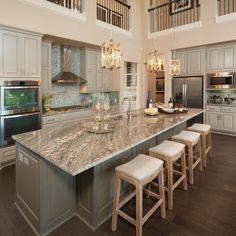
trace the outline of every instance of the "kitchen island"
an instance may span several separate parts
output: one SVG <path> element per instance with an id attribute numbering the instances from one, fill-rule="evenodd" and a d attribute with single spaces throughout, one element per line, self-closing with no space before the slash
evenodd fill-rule
<path id="1" fill-rule="evenodd" d="M 114 117 L 110 122 L 114 129 L 114 132 L 103 134 L 96 134 L 90 133 L 86 130 L 92 125 L 93 121 L 89 119 L 65 125 L 17 135 L 13 137 L 17 145 L 16 176 L 16 205 L 37 234 L 44 235 L 48 233 L 70 218 L 75 215 L 79 217 L 94 230 L 111 215 L 112 208 L 114 173 L 115 167 L 130 160 L 140 153 L 147 153 L 149 147 L 154 146 L 182 130 L 186 128 L 187 121 L 204 112 L 200 109 L 189 109 L 187 113 L 171 114 L 161 114 L 157 116 L 146 116 L 142 111 L 138 111 L 136 116 L 129 120 Z M 126 192 L 125 184 L 122 188 L 122 193 Z"/>

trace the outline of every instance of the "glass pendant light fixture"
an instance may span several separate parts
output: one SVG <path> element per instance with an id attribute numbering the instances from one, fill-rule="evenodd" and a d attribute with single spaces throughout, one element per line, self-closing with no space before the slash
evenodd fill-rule
<path id="1" fill-rule="evenodd" d="M 111 69 L 119 69 L 121 64 L 121 56 L 120 43 L 116 42 L 113 41 L 112 36 L 112 12 L 113 0 L 109 0 L 110 10 L 110 22 L 111 26 L 110 39 L 109 41 L 103 42 L 102 46 L 102 68 L 113 70 Z"/>
<path id="2" fill-rule="evenodd" d="M 180 74 L 180 69 L 181 69 L 180 65 L 180 61 L 181 60 L 177 59 L 176 58 L 175 48 L 174 47 L 172 58 L 169 63 L 169 75 L 173 77 L 174 76 L 176 76 Z M 175 29 L 176 17 L 172 17 L 174 18 L 174 43 L 175 41 Z M 176 11 L 174 14 L 175 14 L 174 16 L 176 15 Z M 176 0 L 175 3 L 176 5 Z"/>
<path id="3" fill-rule="evenodd" d="M 152 52 L 147 54 L 147 70 L 150 72 L 154 72 L 163 71 L 164 69 L 164 60 L 158 56 L 162 54 L 158 54 L 157 49 L 157 36 L 155 38 L 155 50 Z M 155 24 L 157 19 L 156 20 L 155 18 L 157 18 L 157 4 L 157 0 L 156 0 L 156 4 L 154 12 L 154 30 L 155 30 Z M 157 34 L 157 32 L 155 33 Z"/>

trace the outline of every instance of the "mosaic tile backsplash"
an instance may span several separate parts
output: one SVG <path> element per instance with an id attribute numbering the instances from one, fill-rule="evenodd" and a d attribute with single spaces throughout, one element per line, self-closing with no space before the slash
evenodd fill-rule
<path id="1" fill-rule="evenodd" d="M 208 98 L 210 96 L 214 96 L 214 95 L 222 97 L 222 98 L 227 97 L 231 97 L 235 98 L 234 97 L 236 98 L 236 90 L 210 90 L 212 91 L 207 91 Z"/>
<path id="2" fill-rule="evenodd" d="M 98 95 L 98 93 L 85 94 L 81 94 L 80 91 L 79 85 L 60 85 L 52 84 L 51 91 L 51 93 L 53 96 L 50 107 L 51 106 L 52 108 L 61 107 L 83 105 L 83 103 L 84 99 L 88 96 L 92 96 L 93 101 Z M 119 103 L 119 92 L 117 91 L 113 91 L 111 92 L 107 92 L 109 96 L 111 105 L 115 105 Z"/>
<path id="3" fill-rule="evenodd" d="M 61 107 L 81 105 L 83 105 L 83 102 L 87 96 L 92 96 L 93 100 L 98 96 L 98 93 L 85 94 L 81 94 L 80 91 L 80 86 L 78 85 L 64 85 L 52 84 L 51 89 L 51 93 L 53 96 L 51 103 L 51 108 Z M 63 52 L 62 47 L 63 46 L 54 44 L 53 46 L 52 44 L 52 77 L 56 76 L 59 73 L 64 70 L 63 59 L 64 55 Z M 80 75 L 80 50 L 77 48 L 73 48 L 72 46 L 71 51 L 71 71 L 75 74 Z M 114 91 L 112 92 L 108 92 L 110 99 L 111 105 L 115 105 L 119 103 L 119 93 L 118 91 Z M 47 95 L 49 94 L 44 94 Z"/>

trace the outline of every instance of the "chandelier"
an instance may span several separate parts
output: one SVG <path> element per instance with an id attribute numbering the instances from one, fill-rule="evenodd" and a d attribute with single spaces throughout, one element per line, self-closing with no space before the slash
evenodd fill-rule
<path id="1" fill-rule="evenodd" d="M 164 59 L 162 59 L 158 56 L 161 54 L 158 54 L 157 49 L 157 34 L 156 32 L 155 43 L 155 50 L 152 52 L 147 54 L 147 71 L 152 72 L 156 72 L 163 71 L 164 69 Z M 155 23 L 157 19 L 156 20 L 155 18 L 157 18 L 157 0 L 156 2 L 156 6 L 154 12 L 154 29 L 155 31 Z"/>
<path id="2" fill-rule="evenodd" d="M 114 68 L 116 69 L 120 68 L 121 62 L 121 58 L 120 43 L 115 42 L 111 39 L 108 41 L 103 43 L 102 46 L 102 68 L 108 69 L 112 70 Z"/>
<path id="3" fill-rule="evenodd" d="M 180 74 L 180 60 L 175 58 L 175 56 L 171 61 L 170 59 L 169 71 L 169 75 L 174 76 L 176 76 Z"/>
<path id="4" fill-rule="evenodd" d="M 160 54 L 157 53 L 157 50 L 154 50 L 156 51 L 147 54 L 147 70 L 150 72 L 154 72 L 163 71 L 164 69 L 164 60 L 160 58 L 159 57 Z"/>
<path id="5" fill-rule="evenodd" d="M 112 41 L 112 15 L 113 13 L 112 8 L 113 4 L 113 0 L 109 0 L 110 10 L 110 19 L 111 29 L 110 36 L 110 40 L 108 41 L 103 42 L 101 51 L 102 57 L 102 68 L 113 70 L 111 69 L 119 69 L 121 65 L 121 56 L 120 43 Z"/>

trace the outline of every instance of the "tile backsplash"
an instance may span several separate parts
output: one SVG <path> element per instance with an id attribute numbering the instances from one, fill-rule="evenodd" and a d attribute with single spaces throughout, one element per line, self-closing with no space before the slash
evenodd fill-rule
<path id="1" fill-rule="evenodd" d="M 98 92 L 96 93 L 86 94 L 80 93 L 80 88 L 79 84 L 68 85 L 64 84 L 65 85 L 52 84 L 51 87 L 51 93 L 53 96 L 51 103 L 51 108 L 62 107 L 71 106 L 82 105 L 84 100 L 87 96 L 92 96 L 94 99 L 97 95 L 98 97 Z M 64 61 L 62 57 L 64 57 L 63 49 L 61 45 L 53 44 L 52 47 L 52 77 L 56 76 L 59 73 L 64 69 L 63 61 Z M 79 76 L 80 74 L 80 49 L 71 47 L 71 71 L 75 74 Z M 117 91 L 111 91 L 113 92 L 108 92 L 110 99 L 111 105 L 115 105 L 119 103 L 119 92 Z"/>
<path id="2" fill-rule="evenodd" d="M 62 51 L 62 46 L 60 45 L 53 44 L 52 47 L 52 77 L 56 76 L 59 73 L 64 70 L 64 65 L 61 63 L 63 62 L 62 58 L 64 57 L 64 53 Z M 75 48 L 71 47 L 71 72 L 72 72 L 77 75 L 80 75 L 80 50 L 77 48 Z"/>
<path id="3" fill-rule="evenodd" d="M 79 85 L 62 85 L 52 84 L 51 91 L 51 93 L 53 96 L 51 103 L 51 108 L 62 107 L 71 106 L 82 105 L 84 100 L 87 96 L 92 96 L 93 99 L 97 97 L 98 96 L 98 92 L 89 94 L 81 94 Z M 117 91 L 113 91 L 111 92 L 107 92 L 109 96 L 111 105 L 114 105 L 119 104 L 119 92 Z"/>
<path id="4" fill-rule="evenodd" d="M 212 96 L 219 96 L 223 98 L 225 97 L 229 97 L 236 98 L 236 90 L 208 90 L 207 93 L 207 97 Z"/>

